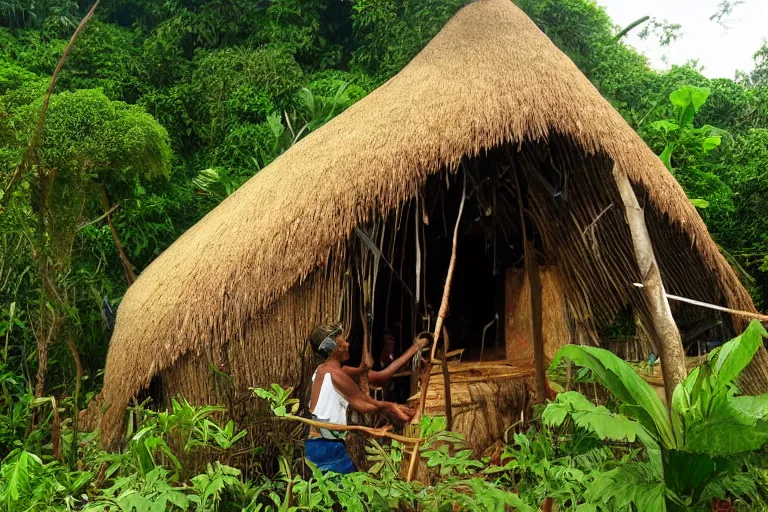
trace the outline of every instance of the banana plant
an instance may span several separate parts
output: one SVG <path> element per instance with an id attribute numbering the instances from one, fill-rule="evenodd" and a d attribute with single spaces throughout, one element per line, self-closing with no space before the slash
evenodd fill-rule
<path id="1" fill-rule="evenodd" d="M 594 347 L 569 345 L 562 348 L 556 357 L 553 366 L 564 358 L 591 370 L 595 378 L 621 401 L 618 414 L 593 404 L 576 392 L 562 393 L 543 413 L 542 420 L 548 426 L 561 426 L 568 417 L 578 426 L 591 431 L 604 440 L 643 442 L 648 452 L 648 475 L 635 476 L 635 484 L 651 486 L 634 495 L 644 503 L 634 503 L 641 510 L 683 510 L 700 499 L 706 487 L 731 458 L 760 449 L 768 440 L 768 394 L 757 396 L 739 395 L 738 376 L 752 359 L 768 333 L 759 322 L 753 321 L 744 333 L 711 353 L 702 365 L 692 371 L 674 391 L 671 406 L 667 408 L 652 388 L 624 361 L 607 350 Z M 625 485 L 632 480 L 626 468 L 614 471 L 621 472 Z M 621 479 L 608 478 L 615 483 Z"/>

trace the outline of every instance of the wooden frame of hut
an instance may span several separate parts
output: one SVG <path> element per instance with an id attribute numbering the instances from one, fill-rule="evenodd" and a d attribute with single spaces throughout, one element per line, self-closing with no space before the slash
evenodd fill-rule
<path id="1" fill-rule="evenodd" d="M 449 362 L 455 429 L 468 434 L 476 449 L 496 438 L 518 418 L 533 372 L 527 279 L 522 273 L 525 243 L 530 243 L 540 268 L 545 351 L 548 356 L 579 332 L 583 342 L 596 344 L 598 329 L 612 323 L 617 313 L 630 306 L 642 326 L 652 325 L 648 302 L 635 283 L 642 282 L 616 177 L 628 178 L 642 209 L 665 287 L 669 292 L 741 310 L 755 311 L 753 303 L 677 182 L 657 157 L 566 56 L 510 0 L 480 0 L 463 8 L 400 73 L 280 156 L 185 233 L 143 272 L 121 302 L 107 360 L 98 420 L 103 443 L 113 446 L 123 431 L 126 406 L 141 392 L 149 393 L 161 407 L 177 393 L 197 403 L 225 403 L 234 417 L 244 422 L 255 405 L 248 388 L 276 383 L 303 388 L 313 369 L 306 338 L 316 323 L 343 320 L 353 340 L 361 338 L 360 303 L 372 321 L 375 349 L 377 332 L 389 327 L 406 346 L 415 332 L 432 327 L 451 251 L 450 239 L 462 192 L 466 197 L 466 212 L 460 223 L 456 269 L 447 322 L 452 348 L 464 348 L 463 357 Z M 766 391 L 766 354 L 762 349 L 741 383 L 746 390 Z M 428 391 L 427 413 L 442 412 L 442 371 L 439 367 Z M 745 326 L 743 317 L 724 318 L 734 332 Z M 228 374 L 226 389 L 217 384 L 217 373 Z M 498 313 L 500 321 L 485 329 Z"/>

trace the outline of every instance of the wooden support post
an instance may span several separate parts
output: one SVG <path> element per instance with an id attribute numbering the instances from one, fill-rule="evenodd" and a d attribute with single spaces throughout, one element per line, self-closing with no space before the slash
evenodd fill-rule
<path id="1" fill-rule="evenodd" d="M 457 255 L 457 250 L 458 232 L 466 198 L 466 170 L 464 170 L 462 195 L 453 235 L 452 248 L 452 252 L 447 273 L 440 307 L 435 325 L 431 350 L 430 358 L 426 363 L 423 372 L 420 401 L 418 409 L 414 417 L 414 421 L 419 421 L 424 411 L 432 366 L 432 362 L 435 358 L 437 344 L 441 333 L 445 317 L 447 314 L 452 281 Z M 418 442 L 414 447 L 410 460 L 406 481 L 410 482 L 413 477 L 421 446 Z M 416 235 L 418 238 L 418 231 Z"/>
<path id="2" fill-rule="evenodd" d="M 544 357 L 544 346 L 542 318 L 542 288 L 539 270 L 532 242 L 525 239 L 524 246 L 524 256 L 526 273 L 530 290 L 530 300 L 533 341 L 534 363 L 536 387 L 537 394 L 536 399 L 537 404 L 546 402 L 547 392 Z"/>
<path id="3" fill-rule="evenodd" d="M 534 364 L 536 387 L 536 403 L 545 403 L 547 395 L 547 390 L 544 360 L 544 347 L 542 317 L 542 286 L 538 266 L 532 241 L 528 240 L 522 196 L 522 189 L 516 172 L 515 179 L 521 228 L 523 237 L 525 270 L 530 290 L 530 298 L 534 359 Z"/>
<path id="4" fill-rule="evenodd" d="M 369 372 L 373 365 L 371 352 L 368 319 L 364 311 L 363 301 L 365 297 L 361 296 L 359 311 L 363 327 L 363 342 L 361 362 L 364 368 L 364 372 L 360 375 L 359 380 L 360 389 L 366 397 L 370 397 Z"/>
<path id="5" fill-rule="evenodd" d="M 443 352 L 441 358 L 441 366 L 444 383 L 444 396 L 446 423 L 446 430 L 451 431 L 453 427 L 452 410 L 451 385 L 450 382 L 450 372 L 448 367 L 449 339 L 447 331 L 443 326 Z"/>
<path id="6" fill-rule="evenodd" d="M 680 335 L 670 309 L 646 224 L 643 211 L 638 202 L 631 184 L 626 175 L 614 166 L 614 175 L 625 209 L 626 217 L 631 233 L 635 256 L 642 280 L 644 296 L 650 310 L 651 322 L 649 333 L 659 353 L 665 388 L 667 404 L 671 404 L 672 394 L 677 384 L 683 381 L 686 376 L 685 356 Z"/>

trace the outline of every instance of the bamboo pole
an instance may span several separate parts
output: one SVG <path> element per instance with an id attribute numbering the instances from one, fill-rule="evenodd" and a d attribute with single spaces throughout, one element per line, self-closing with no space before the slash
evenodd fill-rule
<path id="1" fill-rule="evenodd" d="M 651 322 L 649 334 L 654 340 L 660 356 L 667 403 L 671 405 L 673 392 L 678 383 L 682 382 L 687 374 L 681 337 L 670 309 L 646 224 L 643 210 L 640 206 L 627 176 L 614 166 L 613 172 L 625 209 L 627 222 L 631 233 L 635 257 L 643 283 L 643 293 L 650 310 Z"/>
<path id="2" fill-rule="evenodd" d="M 357 425 L 344 425 L 324 422 L 313 420 L 290 414 L 283 416 L 279 416 L 275 418 L 284 421 L 295 421 L 309 425 L 317 428 L 321 428 L 338 431 L 358 431 L 363 432 L 375 437 L 386 437 L 404 443 L 417 445 L 425 440 L 424 438 L 412 438 L 396 434 L 389 432 L 393 426 L 389 425 L 379 428 L 373 428 Z"/>
<path id="3" fill-rule="evenodd" d="M 690 304 L 731 314 L 759 320 L 764 322 L 768 322 L 768 315 L 740 310 L 737 310 L 721 306 L 676 295 L 665 293 L 666 298 L 673 300 Z M 633 285 L 640 288 L 645 287 L 640 283 L 633 283 Z"/>
<path id="4" fill-rule="evenodd" d="M 464 170 L 462 195 L 453 235 L 451 258 L 448 269 L 440 307 L 433 332 L 433 344 L 431 348 L 430 359 L 426 362 L 422 382 L 420 402 L 414 421 L 418 422 L 423 414 L 426 402 L 427 390 L 431 374 L 431 366 L 435 356 L 437 344 L 447 311 L 453 275 L 456 264 L 458 232 L 466 198 L 466 170 Z M 412 480 L 421 445 L 421 443 L 416 443 L 412 452 L 406 480 L 408 483 Z"/>
<path id="5" fill-rule="evenodd" d="M 441 360 L 441 367 L 443 379 L 446 422 L 446 429 L 451 432 L 453 424 L 450 373 L 448 367 L 449 337 L 446 329 L 443 326 L 443 354 Z"/>
<path id="6" fill-rule="evenodd" d="M 359 308 L 361 320 L 363 325 L 363 331 L 362 364 L 364 368 L 364 372 L 360 376 L 359 380 L 360 388 L 366 397 L 370 396 L 369 378 L 369 374 L 372 364 L 372 357 L 370 353 L 369 332 L 368 320 L 364 312 L 363 300 L 361 300 Z"/>
<path id="7" fill-rule="evenodd" d="M 524 250 L 525 268 L 528 279 L 530 290 L 531 321 L 532 325 L 535 379 L 537 391 L 536 402 L 542 403 L 546 402 L 547 392 L 544 358 L 543 321 L 542 314 L 542 285 L 538 265 L 534 251 L 533 243 L 527 239 L 524 244 Z"/>

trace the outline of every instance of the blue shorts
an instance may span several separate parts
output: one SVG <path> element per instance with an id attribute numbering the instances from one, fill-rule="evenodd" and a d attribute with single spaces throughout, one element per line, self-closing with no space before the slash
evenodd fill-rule
<path id="1" fill-rule="evenodd" d="M 358 471 L 348 454 L 345 442 L 341 440 L 330 440 L 322 438 L 314 438 L 305 441 L 305 454 L 307 459 L 318 467 L 323 473 L 332 472 L 343 474 L 352 473 Z"/>

